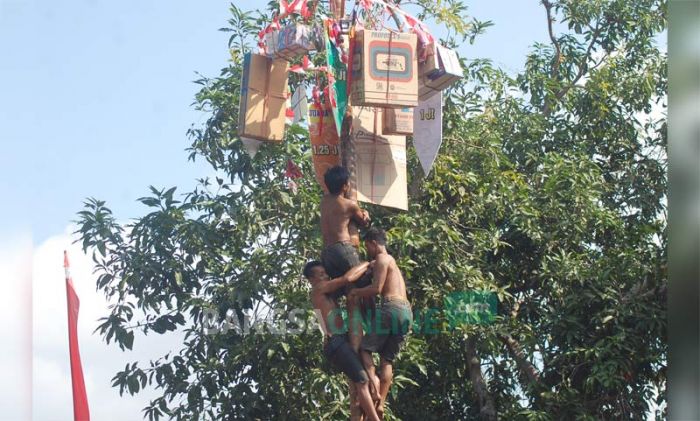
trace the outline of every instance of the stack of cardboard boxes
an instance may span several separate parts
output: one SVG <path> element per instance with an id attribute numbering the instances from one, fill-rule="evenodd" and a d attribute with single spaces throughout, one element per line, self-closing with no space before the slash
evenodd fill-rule
<path id="1" fill-rule="evenodd" d="M 406 135 L 412 133 L 412 108 L 418 104 L 418 66 L 416 52 L 416 34 L 361 30 L 356 33 L 351 68 L 351 91 L 352 117 L 351 139 L 355 150 L 357 200 L 407 210 Z"/>
<path id="2" fill-rule="evenodd" d="M 429 44 L 425 62 L 418 63 L 416 34 L 384 31 L 358 30 L 350 49 L 348 98 L 352 111 L 351 139 L 356 153 L 356 181 L 358 200 L 407 210 L 406 135 L 426 132 L 422 126 L 425 121 L 435 124 L 431 119 L 424 118 L 414 124 L 414 109 L 462 78 L 462 70 L 456 52 L 436 44 Z M 245 59 L 242 85 L 239 128 L 241 136 L 260 140 L 281 141 L 284 135 L 284 114 L 287 95 L 287 61 L 248 53 Z M 340 144 L 337 134 L 340 129 L 328 103 L 323 106 L 309 106 L 309 130 L 317 179 L 323 187 L 322 175 L 327 168 L 340 162 Z M 289 24 L 280 30 L 266 33 L 267 55 L 290 60 L 316 48 L 312 31 L 308 26 L 301 24 Z M 431 101 L 429 105 L 434 109 L 436 101 Z"/>

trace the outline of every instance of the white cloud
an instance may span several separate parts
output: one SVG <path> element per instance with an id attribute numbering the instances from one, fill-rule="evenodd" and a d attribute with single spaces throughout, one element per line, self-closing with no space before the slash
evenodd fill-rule
<path id="1" fill-rule="evenodd" d="M 68 227 L 64 233 L 50 238 L 34 250 L 33 269 L 33 361 L 34 365 L 33 382 L 33 419 L 39 421 L 67 420 L 72 418 L 72 405 L 67 333 L 66 296 L 63 266 L 63 249 L 68 250 L 73 281 L 80 303 L 78 330 L 81 358 L 92 420 L 108 421 L 143 420 L 142 408 L 152 399 L 160 395 L 150 388 L 133 397 L 129 395 L 119 396 L 118 388 L 111 388 L 111 378 L 128 363 L 141 360 L 140 367 L 145 367 L 150 359 L 155 359 L 170 351 L 180 349 L 183 338 L 178 334 L 136 336 L 133 351 L 122 352 L 114 343 L 107 345 L 97 333 L 92 334 L 98 324 L 98 319 L 109 314 L 108 303 L 101 292 L 96 291 L 92 259 L 81 251 L 79 244 L 72 244 L 74 227 Z"/>
<path id="2" fill-rule="evenodd" d="M 3 420 L 28 420 L 31 416 L 31 374 L 32 370 L 31 357 L 31 286 L 31 237 L 27 234 L 14 234 L 8 236 L 0 242 L 0 271 L 3 281 L 3 288 L 0 297 L 0 330 L 1 344 L 0 371 L 4 379 L 0 384 L 0 412 Z"/>

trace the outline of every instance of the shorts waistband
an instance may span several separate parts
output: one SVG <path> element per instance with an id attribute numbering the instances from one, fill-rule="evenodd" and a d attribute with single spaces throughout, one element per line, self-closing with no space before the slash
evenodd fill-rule
<path id="1" fill-rule="evenodd" d="M 328 245 L 324 247 L 324 250 L 329 249 L 336 246 L 342 245 L 346 245 L 354 247 L 351 241 L 349 240 L 344 240 L 340 241 L 337 241 Z"/>
<path id="2" fill-rule="evenodd" d="M 381 297 L 381 304 L 389 303 L 396 304 L 405 304 L 410 305 L 409 301 L 403 298 L 397 297 Z"/>

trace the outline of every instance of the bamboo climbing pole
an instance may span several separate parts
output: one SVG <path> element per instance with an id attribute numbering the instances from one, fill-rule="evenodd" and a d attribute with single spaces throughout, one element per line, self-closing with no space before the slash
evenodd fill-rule
<path id="1" fill-rule="evenodd" d="M 346 193 L 345 197 L 357 202 L 357 195 L 356 184 L 357 180 L 356 173 L 356 156 L 354 144 L 351 140 L 350 132 L 352 124 L 352 117 L 349 106 L 344 116 L 341 128 L 341 135 L 340 139 L 341 147 L 341 165 L 349 171 L 350 175 L 350 188 Z M 349 224 L 349 232 L 353 245 L 358 246 L 360 241 L 358 228 L 355 222 L 351 220 Z"/>

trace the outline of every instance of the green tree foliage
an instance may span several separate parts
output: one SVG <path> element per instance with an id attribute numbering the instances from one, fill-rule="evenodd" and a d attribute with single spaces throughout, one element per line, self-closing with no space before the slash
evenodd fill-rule
<path id="1" fill-rule="evenodd" d="M 441 334 L 414 332 L 395 367 L 396 379 L 388 405 L 389 419 L 509 419 L 641 419 L 659 403 L 658 416 L 665 416 L 666 330 L 666 58 L 654 41 L 665 28 L 666 2 L 659 0 L 545 0 L 539 7 L 551 41 L 533 46 L 521 74 L 509 75 L 482 58 L 463 57 L 466 79 L 446 95 L 443 145 L 431 174 L 424 176 L 415 155 L 409 155 L 410 209 L 405 212 L 370 206 L 375 224 L 388 228 L 391 248 L 406 278 L 414 309 L 440 308 L 446 295 L 454 291 L 490 290 L 499 297 L 498 315 L 494 323 L 447 330 L 440 314 L 434 322 Z M 304 308 L 303 318 L 312 316 L 301 265 L 320 254 L 319 211 L 320 188 L 314 180 L 306 129 L 291 126 L 284 143 L 264 145 L 254 159 L 247 156 L 236 133 L 242 51 L 250 49 L 267 12 L 245 12 L 232 5 L 229 24 L 231 59 L 218 78 L 201 78 L 195 105 L 210 114 L 205 125 L 191 128 L 191 159 L 206 159 L 219 174 L 185 194 L 151 188 L 151 195 L 141 199 L 149 213 L 121 226 L 104 202 L 90 198 L 80 215 L 79 237 L 97 261 L 97 288 L 115 303 L 97 329 L 107 342 L 131 349 L 137 332 L 167 335 L 178 329 L 186 333 L 183 346 L 154 361 L 130 363 L 112 379 L 122 393 L 135 393 L 150 384 L 163 394 L 143 410 L 148 419 L 347 419 L 346 381 L 321 359 L 321 336 L 315 331 L 283 336 L 267 331 L 246 335 L 235 329 L 206 335 L 204 312 L 250 317 L 253 323 L 282 319 L 279 312 Z M 462 1 L 419 1 L 424 16 L 446 27 L 450 46 L 473 39 L 490 24 L 470 18 Z M 296 194 L 287 187 L 283 172 L 289 158 L 303 171 Z"/>

